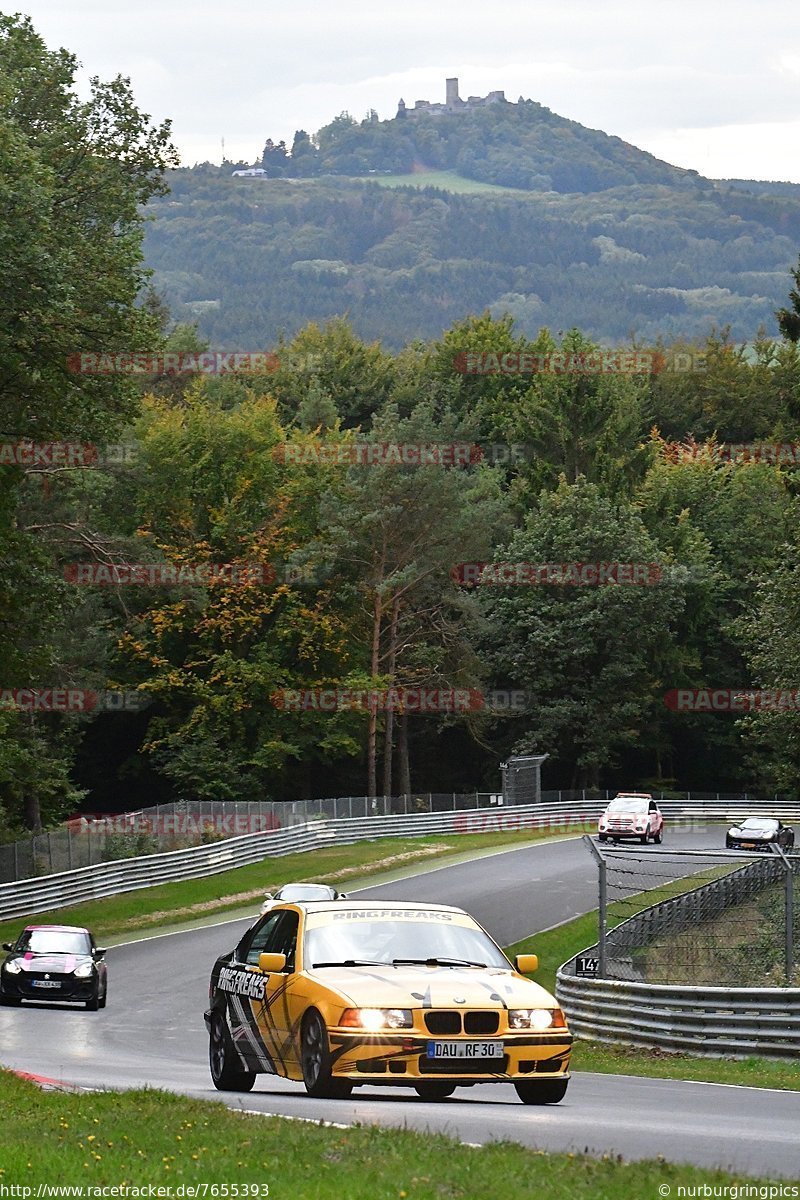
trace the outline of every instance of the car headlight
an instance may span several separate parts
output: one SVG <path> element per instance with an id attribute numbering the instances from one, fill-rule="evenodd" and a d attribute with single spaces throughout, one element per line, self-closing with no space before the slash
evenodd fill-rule
<path id="1" fill-rule="evenodd" d="M 89 978 L 93 974 L 94 968 L 94 964 L 91 962 L 85 962 L 74 969 L 74 976 L 77 978 Z"/>
<path id="2" fill-rule="evenodd" d="M 346 1009 L 340 1021 L 340 1027 L 358 1028 L 373 1032 L 384 1030 L 407 1029 L 413 1026 L 412 1010 L 392 1008 L 392 1009 Z"/>
<path id="3" fill-rule="evenodd" d="M 563 1012 L 559 1008 L 554 1009 L 535 1009 L 509 1010 L 508 1019 L 510 1029 L 520 1030 L 524 1029 L 543 1030 L 551 1028 L 566 1028 L 566 1023 Z"/>
<path id="4" fill-rule="evenodd" d="M 13 960 L 13 959 L 4 964 L 4 969 L 7 973 L 15 975 L 21 973 L 22 969 L 17 960 Z"/>

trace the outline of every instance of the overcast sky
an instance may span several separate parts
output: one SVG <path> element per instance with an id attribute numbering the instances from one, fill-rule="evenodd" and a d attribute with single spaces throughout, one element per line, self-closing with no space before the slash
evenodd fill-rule
<path id="1" fill-rule="evenodd" d="M 395 116 L 398 99 L 443 101 L 446 76 L 458 76 L 461 97 L 500 89 L 514 102 L 522 95 L 582 124 L 614 134 L 672 163 L 715 178 L 738 177 L 800 182 L 800 4 L 793 0 L 623 0 L 397 0 L 283 0 L 159 0 L 34 0 L 8 5 L 4 12 L 25 11 L 50 47 L 66 46 L 84 63 L 84 76 L 130 76 L 138 105 L 158 120 L 170 117 L 184 164 L 221 159 L 223 137 L 226 157 L 254 161 L 267 138 L 291 140 L 298 127 L 313 132 L 344 110 L 360 120 L 373 107 L 383 119 Z"/>

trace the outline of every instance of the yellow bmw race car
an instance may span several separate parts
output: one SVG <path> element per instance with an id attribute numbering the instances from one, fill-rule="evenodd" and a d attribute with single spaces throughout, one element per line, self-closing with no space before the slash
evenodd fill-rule
<path id="1" fill-rule="evenodd" d="M 425 1100 L 445 1099 L 458 1087 L 487 1083 L 512 1083 L 524 1104 L 558 1103 L 566 1094 L 572 1039 L 562 1012 L 551 994 L 523 976 L 538 967 L 536 955 L 519 955 L 513 965 L 475 920 L 459 908 L 435 905 L 340 901 L 283 903 L 274 907 L 248 930 L 235 949 L 219 958 L 212 969 L 205 1021 L 209 1032 L 209 1057 L 212 1080 L 219 1090 L 250 1091 L 258 1073 L 272 1073 L 304 1083 L 309 1096 L 345 1099 L 358 1084 L 411 1086 Z"/>

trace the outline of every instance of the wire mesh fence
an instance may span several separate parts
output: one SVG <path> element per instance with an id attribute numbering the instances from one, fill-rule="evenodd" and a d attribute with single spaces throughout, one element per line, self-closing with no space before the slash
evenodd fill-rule
<path id="1" fill-rule="evenodd" d="M 800 855 L 650 848 L 602 849 L 590 844 L 598 863 L 598 944 L 574 961 L 574 974 L 653 984 L 742 987 L 797 986 L 800 980 Z"/>

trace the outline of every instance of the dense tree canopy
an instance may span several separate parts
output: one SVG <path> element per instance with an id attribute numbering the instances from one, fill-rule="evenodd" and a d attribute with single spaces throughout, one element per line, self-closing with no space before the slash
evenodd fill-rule
<path id="1" fill-rule="evenodd" d="M 81 102 L 73 89 L 77 62 L 67 51 L 49 51 L 27 18 L 0 16 L 0 312 L 0 426 L 7 450 L 0 471 L 0 656 L 8 688 L 75 684 L 94 665 L 68 631 L 82 625 L 75 600 L 53 569 L 57 542 L 82 536 L 58 503 L 46 503 L 52 482 L 69 474 L 69 462 L 45 455 L 31 466 L 20 448 L 29 440 L 43 447 L 55 443 L 100 445 L 112 440 L 136 410 L 137 390 L 122 377 L 77 374 L 71 365 L 76 352 L 152 349 L 159 330 L 150 312 L 136 303 L 147 275 L 141 252 L 142 205 L 160 190 L 163 170 L 174 161 L 167 124 L 155 126 L 135 106 L 127 80 L 92 81 L 90 99 Z M 0 794 L 35 827 L 42 811 L 56 811 L 77 794 L 67 774 L 77 733 L 71 718 L 6 712 L 0 760 Z"/>
<path id="2" fill-rule="evenodd" d="M 208 172 L 175 173 L 172 209 L 160 209 L 151 245 L 183 318 L 195 303 L 203 321 L 176 323 L 164 298 L 148 287 L 141 246 L 143 211 L 171 160 L 168 131 L 137 111 L 125 80 L 95 85 L 88 102 L 74 97 L 72 56 L 47 50 L 25 18 L 0 20 L 0 247 L 4 255 L 0 325 L 0 662 L 0 827 L 6 834 L 54 821 L 72 809 L 135 808 L 167 798 L 257 799 L 388 791 L 496 789 L 498 761 L 513 750 L 547 751 L 550 785 L 797 789 L 797 713 L 680 710 L 674 691 L 792 689 L 797 685 L 796 591 L 800 425 L 800 353 L 789 323 L 777 341 L 751 322 L 741 343 L 724 323 L 700 339 L 670 325 L 689 293 L 725 276 L 709 230 L 723 231 L 754 280 L 779 273 L 786 295 L 789 230 L 800 240 L 800 210 L 791 196 L 699 192 L 681 175 L 670 190 L 606 192 L 602 223 L 584 196 L 551 198 L 545 206 L 497 196 L 489 223 L 474 199 L 309 182 L 260 193 Z M 299 130 L 290 154 L 309 176 L 332 157 L 340 164 L 387 133 L 372 117 L 365 129 L 343 115 L 313 139 Z M 162 366 L 143 376 L 77 374 L 69 365 L 75 352 L 158 350 L 184 357 L 182 374 Z M 621 289 L 618 317 L 651 312 L 651 333 L 610 347 L 576 297 L 600 304 L 600 282 Z M 38 689 L 134 699 L 116 711 L 33 709 L 19 700 Z M 262 370 L 201 371 L 209 336 L 261 353 Z M 88 461 L 28 460 L 19 447 L 91 444 Z M 531 126 L 574 148 L 581 136 L 539 112 Z M 414 135 L 447 165 L 450 139 L 419 126 Z M 681 286 L 656 288 L 647 265 L 660 254 Z M 272 176 L 285 169 L 286 147 L 266 144 Z M 720 282 L 705 298 L 718 315 L 728 302 Z M 546 327 L 538 301 L 548 300 L 565 319 Z M 669 229 L 651 219 L 650 202 L 671 212 Z M 435 334 L 418 338 L 423 314 L 435 315 Z M 625 167 L 620 147 L 606 147 L 616 170 Z M 472 153 L 466 123 L 458 157 Z M 508 305 L 484 304 L 486 286 Z M 212 239 L 206 222 L 225 214 Z M 381 334 L 393 322 L 395 350 Z M 754 237 L 769 217 L 773 234 Z"/>

